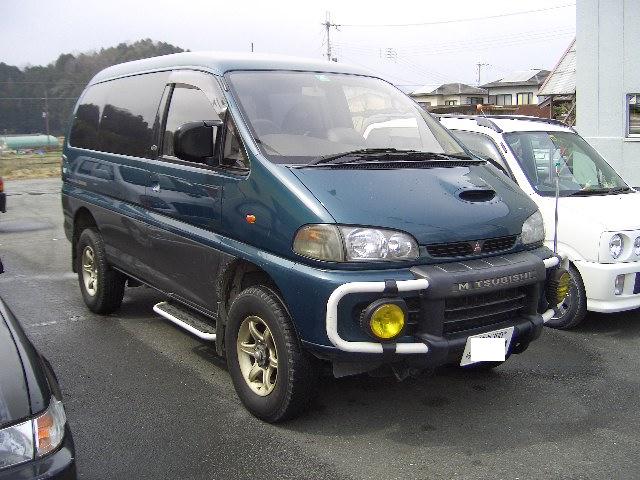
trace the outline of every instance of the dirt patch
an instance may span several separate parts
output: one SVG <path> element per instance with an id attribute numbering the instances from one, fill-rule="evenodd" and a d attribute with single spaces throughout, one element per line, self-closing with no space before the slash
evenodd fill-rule
<path id="1" fill-rule="evenodd" d="M 6 155 L 0 156 L 0 176 L 7 180 L 38 178 L 55 177 L 60 175 L 60 152 L 48 152 L 43 155 Z"/>

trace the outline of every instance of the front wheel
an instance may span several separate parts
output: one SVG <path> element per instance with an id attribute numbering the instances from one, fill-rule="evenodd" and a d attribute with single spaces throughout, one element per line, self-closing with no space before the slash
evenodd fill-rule
<path id="1" fill-rule="evenodd" d="M 586 301 L 586 293 L 579 271 L 571 264 L 568 270 L 571 278 L 569 292 L 566 298 L 560 305 L 558 309 L 558 313 L 547 322 L 546 325 L 553 328 L 562 329 L 569 329 L 575 327 L 581 323 L 585 317 L 587 312 Z"/>
<path id="2" fill-rule="evenodd" d="M 262 286 L 252 286 L 241 292 L 234 300 L 229 311 L 225 332 L 225 340 L 228 368 L 236 391 L 243 404 L 254 416 L 271 423 L 287 420 L 295 416 L 305 409 L 313 397 L 318 376 L 317 361 L 308 354 L 303 351 L 291 320 L 278 296 L 269 288 Z"/>

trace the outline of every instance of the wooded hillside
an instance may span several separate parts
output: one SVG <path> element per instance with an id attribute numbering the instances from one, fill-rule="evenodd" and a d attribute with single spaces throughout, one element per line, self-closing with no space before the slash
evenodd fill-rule
<path id="1" fill-rule="evenodd" d="M 0 63 L 0 133 L 45 133 L 45 120 L 42 113 L 48 108 L 50 133 L 54 135 L 64 135 L 76 100 L 91 77 L 103 68 L 122 62 L 185 51 L 183 49 L 164 42 L 155 42 L 149 39 L 144 39 L 131 44 L 122 43 L 114 47 L 106 48 L 96 52 L 84 53 L 75 56 L 71 54 L 61 54 L 55 62 L 45 66 L 29 66 L 22 70 L 15 66 Z"/>

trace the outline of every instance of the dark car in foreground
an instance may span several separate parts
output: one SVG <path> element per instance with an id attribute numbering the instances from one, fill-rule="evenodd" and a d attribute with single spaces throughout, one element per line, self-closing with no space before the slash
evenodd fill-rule
<path id="1" fill-rule="evenodd" d="M 60 390 L 56 377 L 48 361 L 42 357 L 27 337 L 19 323 L 0 298 L 0 480 L 45 479 L 76 479 L 75 452 L 72 437 L 67 423 Z"/>

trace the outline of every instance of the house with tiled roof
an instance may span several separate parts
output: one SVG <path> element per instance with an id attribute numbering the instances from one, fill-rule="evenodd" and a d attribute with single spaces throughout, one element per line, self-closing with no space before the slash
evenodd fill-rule
<path id="1" fill-rule="evenodd" d="M 462 83 L 446 83 L 435 88 L 432 86 L 425 86 L 411 92 L 409 95 L 425 108 L 439 106 L 448 106 L 471 105 L 483 104 L 487 102 L 487 90 Z"/>
<path id="2" fill-rule="evenodd" d="M 505 77 L 483 85 L 481 87 L 487 90 L 488 100 L 489 104 L 498 105 L 537 105 L 540 100 L 538 96 L 539 89 L 550 72 L 543 69 L 531 69 L 513 72 Z"/>

